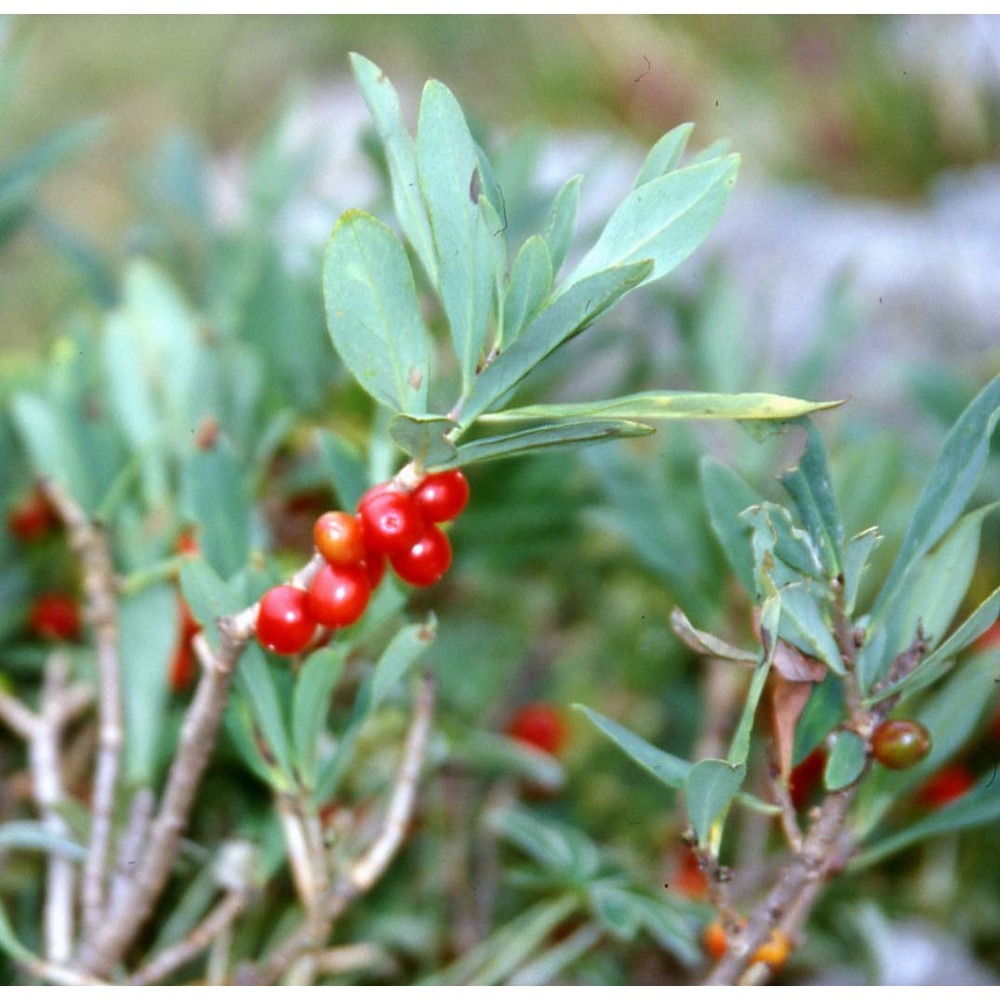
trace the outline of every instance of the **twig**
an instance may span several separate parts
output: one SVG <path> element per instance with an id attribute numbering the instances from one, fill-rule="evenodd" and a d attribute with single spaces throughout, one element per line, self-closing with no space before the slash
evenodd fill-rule
<path id="1" fill-rule="evenodd" d="M 162 952 L 128 978 L 127 984 L 137 986 L 152 985 L 161 982 L 176 970 L 205 951 L 220 934 L 227 930 L 243 911 L 247 903 L 248 892 L 236 890 L 227 894 L 205 918 L 197 925 L 185 939 Z"/>
<path id="2" fill-rule="evenodd" d="M 132 880 L 134 870 L 138 860 L 141 856 L 155 805 L 155 799 L 151 789 L 143 787 L 137 790 L 133 796 L 130 804 L 128 821 L 118 843 L 115 868 L 109 898 L 108 911 L 110 915 L 116 914 L 120 909 Z"/>
<path id="3" fill-rule="evenodd" d="M 312 911 L 328 884 L 326 859 L 321 838 L 311 836 L 309 820 L 300 797 L 289 793 L 277 792 L 275 798 L 293 878 L 299 898 L 307 911 Z"/>
<path id="4" fill-rule="evenodd" d="M 94 628 L 99 680 L 98 721 L 98 751 L 92 803 L 91 834 L 84 868 L 82 894 L 84 927 L 88 933 L 93 932 L 102 919 L 112 827 L 113 810 L 118 778 L 122 743 L 122 714 L 118 652 L 118 630 L 114 572 L 106 537 L 97 525 L 91 522 L 77 502 L 56 481 L 48 480 L 42 483 L 42 488 L 66 525 L 70 543 L 81 563 L 88 615 Z"/>
<path id="5" fill-rule="evenodd" d="M 415 804 L 419 774 L 430 734 L 434 703 L 434 683 L 431 675 L 423 675 L 418 691 L 413 717 L 385 818 L 378 834 L 366 850 L 343 875 L 325 892 L 313 914 L 307 914 L 300 926 L 281 942 L 273 952 L 261 962 L 239 970 L 235 979 L 238 985 L 266 985 L 275 983 L 301 955 L 319 949 L 329 935 L 336 921 L 355 900 L 371 889 L 385 871 L 402 844 Z"/>
<path id="6" fill-rule="evenodd" d="M 150 915 L 169 877 L 182 832 L 186 826 L 196 793 L 216 740 L 227 700 L 232 676 L 243 650 L 254 634 L 259 605 L 254 604 L 238 613 L 219 619 L 220 644 L 217 651 L 206 657 L 206 646 L 196 642 L 195 648 L 204 665 L 193 700 L 186 713 L 180 735 L 178 752 L 172 763 L 158 813 L 151 829 L 149 841 L 121 910 L 115 913 L 86 940 L 75 963 L 81 970 L 107 977 L 134 940 Z M 318 555 L 292 577 L 291 585 L 306 589 L 324 562 Z"/>

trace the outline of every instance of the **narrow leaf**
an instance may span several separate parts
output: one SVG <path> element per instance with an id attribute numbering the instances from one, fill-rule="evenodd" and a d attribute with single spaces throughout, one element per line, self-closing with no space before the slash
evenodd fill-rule
<path id="1" fill-rule="evenodd" d="M 201 556 L 184 559 L 180 572 L 181 590 L 194 618 L 205 631 L 211 645 L 216 647 L 219 637 L 216 622 L 220 617 L 240 611 L 242 604 L 239 598 L 215 572 Z"/>
<path id="2" fill-rule="evenodd" d="M 479 439 L 459 446 L 455 457 L 449 462 L 439 464 L 439 468 L 465 467 L 482 462 L 545 450 L 577 446 L 627 437 L 640 436 L 653 433 L 653 428 L 637 422 L 615 419 L 569 421 L 537 427 L 504 435 Z"/>
<path id="3" fill-rule="evenodd" d="M 565 182 L 555 197 L 542 235 L 548 248 L 553 278 L 557 275 L 568 253 L 574 233 L 578 209 L 580 185 L 583 176 L 577 175 Z"/>
<path id="4" fill-rule="evenodd" d="M 657 141 L 648 154 L 633 186 L 637 188 L 675 169 L 683 156 L 691 133 L 694 127 L 693 123 L 684 123 L 670 130 Z"/>
<path id="5" fill-rule="evenodd" d="M 460 105 L 446 86 L 432 79 L 425 86 L 421 102 L 416 147 L 419 182 L 429 212 L 438 268 L 438 286 L 463 378 L 463 391 L 468 391 L 481 359 L 493 309 L 495 260 L 494 240 L 501 237 L 488 226 L 480 205 L 481 173 L 478 154 Z"/>
<path id="6" fill-rule="evenodd" d="M 575 704 L 574 708 L 584 713 L 593 724 L 631 759 L 665 786 L 674 789 L 680 789 L 687 780 L 693 765 L 688 761 L 660 750 L 630 730 L 598 712 L 583 705 Z"/>
<path id="7" fill-rule="evenodd" d="M 895 562 L 879 594 L 872 611 L 873 617 L 886 606 L 902 582 L 912 565 L 938 541 L 961 514 L 979 482 L 989 451 L 990 440 L 1000 414 L 1000 376 L 993 378 L 963 412 L 946 439 L 933 469 L 919 497 Z"/>
<path id="8" fill-rule="evenodd" d="M 756 592 L 753 554 L 750 543 L 751 527 L 740 515 L 750 507 L 761 503 L 762 499 L 737 472 L 707 455 L 701 462 L 701 481 L 710 524 L 726 558 L 747 594 L 753 597 Z"/>
<path id="9" fill-rule="evenodd" d="M 315 767 L 317 748 L 329 709 L 330 699 L 342 673 L 346 650 L 338 646 L 317 650 L 309 656 L 303 665 L 296 680 L 293 696 L 291 733 L 295 754 L 296 768 L 306 789 L 311 789 L 315 780 Z"/>
<path id="10" fill-rule="evenodd" d="M 729 764 L 736 766 L 744 766 L 749 755 L 750 741 L 756 710 L 764 689 L 768 674 L 774 659 L 776 647 L 775 639 L 779 628 L 780 619 L 783 612 L 783 606 L 777 598 L 771 596 L 764 602 L 761 612 L 760 629 L 763 648 L 746 697 L 737 728 L 733 736 L 728 757 Z"/>
<path id="11" fill-rule="evenodd" d="M 11 850 L 33 850 L 65 857 L 75 861 L 82 861 L 86 857 L 87 851 L 85 847 L 65 835 L 54 833 L 41 822 L 24 820 L 6 822 L 0 826 L 0 852 Z"/>
<path id="12" fill-rule="evenodd" d="M 580 403 L 534 405 L 504 410 L 482 416 L 484 421 L 503 422 L 602 416 L 641 420 L 690 420 L 711 419 L 734 420 L 791 420 L 804 414 L 841 405 L 839 401 L 813 403 L 808 401 L 764 393 L 723 394 L 679 391 L 667 392 L 652 391 L 639 393 L 614 399 Z"/>
<path id="13" fill-rule="evenodd" d="M 582 280 L 560 295 L 538 314 L 515 342 L 480 373 L 462 407 L 460 423 L 466 427 L 504 395 L 509 392 L 543 360 L 565 342 L 581 332 L 647 277 L 652 266 L 648 260 L 634 263 L 600 272 Z"/>
<path id="14" fill-rule="evenodd" d="M 372 116 L 385 151 L 390 177 L 395 214 L 407 239 L 413 247 L 432 285 L 437 286 L 437 265 L 430 225 L 418 180 L 416 154 L 411 137 L 403 125 L 397 94 L 391 83 L 378 66 L 357 53 L 350 53 L 353 73 L 364 100 Z"/>
<path id="15" fill-rule="evenodd" d="M 409 261 L 401 243 L 389 228 L 365 212 L 351 210 L 339 218 L 326 249 L 323 268 L 323 280 L 327 325 L 335 348 L 349 370 L 368 393 L 392 411 L 421 414 L 425 411 L 429 377 L 430 339 L 421 314 Z"/>
<path id="16" fill-rule="evenodd" d="M 273 756 L 276 766 L 290 783 L 294 774 L 289 736 L 283 715 L 278 691 L 266 658 L 258 645 L 251 643 L 244 650 L 235 677 L 237 688 L 250 707 L 255 722 L 268 749 Z"/>
<path id="17" fill-rule="evenodd" d="M 612 215 L 597 242 L 566 281 L 571 286 L 588 276 L 615 266 L 651 258 L 655 264 L 645 280 L 653 280 L 667 273 L 689 256 L 706 237 L 720 216 L 734 185 L 739 165 L 739 156 L 731 155 L 669 173 L 636 188 L 625 198 Z"/>
<path id="18" fill-rule="evenodd" d="M 536 235 L 529 238 L 521 247 L 513 264 L 504 306 L 504 328 L 501 349 L 506 348 L 515 341 L 524 328 L 542 308 L 552 286 L 553 278 L 553 268 L 548 246 L 542 238 Z"/>
<path id="19" fill-rule="evenodd" d="M 855 536 L 848 542 L 844 552 L 843 565 L 844 588 L 843 597 L 845 613 L 849 615 L 854 609 L 856 604 L 862 577 L 872 551 L 881 541 L 883 537 L 874 526 Z"/>
<path id="20" fill-rule="evenodd" d="M 807 445 L 797 467 L 781 475 L 781 482 L 792 498 L 803 524 L 813 540 L 824 568 L 831 579 L 841 572 L 843 537 L 843 527 L 833 490 L 826 450 L 821 436 L 812 421 L 803 420 L 807 436 Z"/>

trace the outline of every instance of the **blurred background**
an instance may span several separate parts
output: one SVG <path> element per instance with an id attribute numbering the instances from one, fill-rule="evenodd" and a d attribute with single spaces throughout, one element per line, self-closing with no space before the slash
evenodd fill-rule
<path id="1" fill-rule="evenodd" d="M 850 402 L 819 421 L 829 440 L 848 532 L 882 526 L 884 566 L 906 525 L 910 505 L 952 419 L 1000 366 L 1000 17 L 711 17 L 636 16 L 17 17 L 0 22 L 0 375 L 15 385 L 53 355 L 81 301 L 112 308 L 125 262 L 139 254 L 159 262 L 208 321 L 226 329 L 233 299 L 214 242 L 265 227 L 286 271 L 303 286 L 302 308 L 318 306 L 319 254 L 338 214 L 356 204 L 389 215 L 367 113 L 350 76 L 347 54 L 356 50 L 378 63 L 394 83 L 413 126 L 423 80 L 436 76 L 454 91 L 498 168 L 514 234 L 527 234 L 563 179 L 585 172 L 577 247 L 582 247 L 630 187 L 645 151 L 665 130 L 693 120 L 693 150 L 727 139 L 744 160 L 738 185 L 722 221 L 699 253 L 576 348 L 576 364 L 535 381 L 548 399 L 666 387 L 768 391 Z M 706 447 L 770 493 L 788 442 L 753 445 L 741 430 L 669 430 L 649 444 L 509 463 L 474 471 L 472 508 L 455 531 L 456 579 L 432 599 L 442 622 L 435 654 L 447 711 L 463 722 L 502 731 L 519 705 L 536 700 L 559 706 L 569 721 L 566 790 L 544 808 L 616 850 L 654 885 L 680 877 L 678 810 L 568 709 L 584 701 L 678 754 L 692 753 L 706 696 L 696 660 L 670 635 L 668 609 L 678 602 L 695 623 L 747 642 L 747 602 L 717 584 L 725 566 L 704 517 L 697 462 Z M 841 884 L 822 909 L 791 981 L 996 982 L 1000 935 L 1000 834 L 988 828 L 961 840 L 954 833 Z M 300 372 L 281 353 L 281 311 L 268 314 L 262 285 L 260 346 L 310 420 L 337 419 L 358 439 L 367 410 L 322 363 Z M 651 950 L 620 960 L 596 956 L 577 973 L 579 982 L 670 981 L 678 970 Z M 978 775 L 998 757 L 1000 717 L 986 705 L 959 756 Z M 969 607 L 997 586 L 1000 543 L 987 532 Z M 465 830 L 482 801 L 472 797 L 427 836 Z M 291 504 L 271 526 L 279 546 L 297 538 Z M 994 457 L 982 494 L 1000 496 L 1000 470 Z"/>

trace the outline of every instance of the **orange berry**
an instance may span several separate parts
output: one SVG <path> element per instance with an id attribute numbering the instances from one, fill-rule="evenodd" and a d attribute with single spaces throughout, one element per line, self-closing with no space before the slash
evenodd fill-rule
<path id="1" fill-rule="evenodd" d="M 753 963 L 765 963 L 775 970 L 782 968 L 788 959 L 791 949 L 790 941 L 783 931 L 776 929 L 772 933 L 768 941 L 754 952 Z"/>
<path id="2" fill-rule="evenodd" d="M 727 935 L 721 922 L 715 919 L 705 927 L 702 937 L 702 942 L 705 953 L 714 960 L 719 961 L 725 954 L 728 947 Z"/>

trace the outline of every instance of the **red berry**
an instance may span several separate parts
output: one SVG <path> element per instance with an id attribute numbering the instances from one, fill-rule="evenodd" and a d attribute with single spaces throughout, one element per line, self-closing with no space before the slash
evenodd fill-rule
<path id="1" fill-rule="evenodd" d="M 299 652 L 308 644 L 314 633 L 316 622 L 309 610 L 309 596 L 306 591 L 287 585 L 280 585 L 266 592 L 260 601 L 256 629 L 257 638 L 261 645 L 270 651 L 285 655 L 289 655 Z"/>
<path id="2" fill-rule="evenodd" d="M 450 566 L 452 558 L 451 546 L 446 535 L 436 525 L 429 525 L 408 550 L 390 555 L 390 561 L 394 570 L 402 581 L 418 587 L 427 587 L 437 582 L 446 572 Z"/>
<path id="3" fill-rule="evenodd" d="M 178 538 L 176 545 L 176 551 L 179 555 L 192 556 L 196 556 L 200 554 L 201 550 L 193 528 L 185 528 Z"/>
<path id="4" fill-rule="evenodd" d="M 328 564 L 342 566 L 358 565 L 365 557 L 366 552 L 361 523 L 357 517 L 342 511 L 330 511 L 320 516 L 315 522 L 313 534 L 316 547 Z"/>
<path id="5" fill-rule="evenodd" d="M 371 585 L 366 566 L 338 566 L 326 565 L 316 574 L 309 591 L 309 608 L 312 615 L 319 623 L 330 628 L 345 627 L 357 621 L 365 612 L 371 593 Z"/>
<path id="6" fill-rule="evenodd" d="M 191 643 L 194 636 L 200 632 L 200 626 L 193 616 L 187 603 L 181 598 L 178 603 L 179 626 L 178 631 L 178 641 L 174 651 L 170 669 L 170 686 L 173 693 L 179 693 L 189 687 L 196 677 L 196 667 L 194 654 Z"/>
<path id="7" fill-rule="evenodd" d="M 872 752 L 875 759 L 888 768 L 896 770 L 906 769 L 915 765 L 929 753 L 932 743 L 930 734 L 925 727 L 916 722 L 908 720 L 887 720 L 877 727 L 872 736 Z"/>
<path id="8" fill-rule="evenodd" d="M 34 542 L 48 534 L 55 526 L 57 522 L 56 513 L 48 499 L 42 491 L 35 488 L 8 511 L 7 522 L 11 533 L 22 542 Z"/>
<path id="9" fill-rule="evenodd" d="M 379 552 L 367 551 L 363 562 L 368 576 L 372 591 L 376 589 L 384 576 L 387 564 L 387 559 L 385 555 Z"/>
<path id="10" fill-rule="evenodd" d="M 360 509 L 360 517 L 364 534 L 364 543 L 367 549 L 388 555 L 409 551 L 423 534 L 424 521 L 419 507 L 411 495 L 392 491 L 384 491 L 370 498 Z"/>
<path id="11" fill-rule="evenodd" d="M 454 519 L 464 510 L 469 498 L 469 487 L 466 476 L 458 469 L 427 475 L 414 492 L 414 497 L 419 505 L 426 520 L 436 523 L 446 522 Z"/>
<path id="12" fill-rule="evenodd" d="M 356 505 L 356 509 L 359 514 L 368 503 L 376 497 L 388 492 L 391 493 L 402 492 L 395 487 L 394 483 L 390 480 L 375 485 L 371 487 L 361 496 Z"/>
<path id="13" fill-rule="evenodd" d="M 792 769 L 788 784 L 790 797 L 795 810 L 801 810 L 808 804 L 820 782 L 825 768 L 827 755 L 824 747 L 817 747 Z"/>
<path id="14" fill-rule="evenodd" d="M 720 921 L 714 920 L 705 927 L 702 936 L 702 945 L 707 956 L 716 961 L 721 960 L 728 950 L 728 941 L 725 929 Z"/>
<path id="15" fill-rule="evenodd" d="M 541 703 L 533 703 L 523 707 L 514 715 L 507 727 L 507 734 L 515 739 L 552 755 L 556 755 L 565 744 L 568 734 L 568 728 L 562 713 L 552 705 Z"/>
<path id="16" fill-rule="evenodd" d="M 678 855 L 674 871 L 670 877 L 668 885 L 670 889 L 689 899 L 700 900 L 707 898 L 709 891 L 709 885 L 707 877 L 700 865 L 696 854 L 685 846 Z"/>
<path id="17" fill-rule="evenodd" d="M 1000 619 L 999 619 L 976 639 L 973 644 L 974 651 L 984 651 L 1000 645 Z"/>
<path id="18" fill-rule="evenodd" d="M 30 624 L 33 631 L 42 638 L 54 641 L 72 641 L 78 638 L 81 630 L 81 617 L 78 603 L 72 598 L 65 595 L 53 593 L 40 596 L 35 600 L 30 613 Z"/>
<path id="19" fill-rule="evenodd" d="M 975 779 L 965 766 L 960 764 L 953 764 L 943 768 L 934 774 L 917 792 L 917 800 L 928 809 L 940 809 L 966 794 L 975 785 Z"/>

